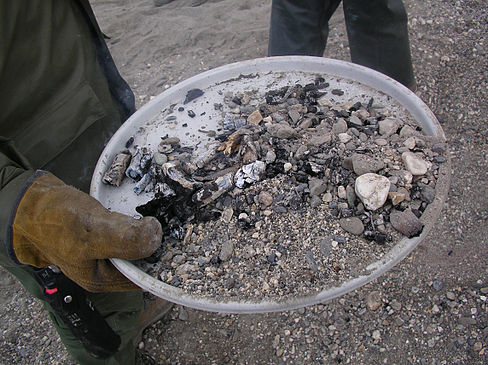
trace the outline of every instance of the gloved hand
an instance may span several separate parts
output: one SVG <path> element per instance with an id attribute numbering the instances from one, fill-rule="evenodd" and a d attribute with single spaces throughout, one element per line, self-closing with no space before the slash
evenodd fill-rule
<path id="1" fill-rule="evenodd" d="M 150 256 L 161 245 L 162 233 L 161 225 L 154 217 L 148 217 L 138 220 L 119 213 L 111 212 L 102 206 L 96 199 L 64 183 L 53 175 L 47 173 L 35 178 L 21 199 L 11 225 L 11 242 L 16 258 L 22 263 L 38 267 L 45 267 L 49 265 L 57 265 L 65 275 L 90 292 L 119 291 L 136 289 L 137 286 L 124 277 L 110 262 L 107 258 L 138 259 Z"/>

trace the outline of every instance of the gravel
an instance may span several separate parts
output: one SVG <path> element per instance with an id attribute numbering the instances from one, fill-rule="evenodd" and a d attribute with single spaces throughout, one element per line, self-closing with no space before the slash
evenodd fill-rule
<path id="1" fill-rule="evenodd" d="M 440 120 L 448 139 L 453 171 L 449 198 L 437 225 L 426 240 L 407 258 L 386 274 L 358 290 L 327 303 L 290 312 L 248 315 L 226 315 L 176 307 L 169 318 L 154 325 L 143 334 L 143 348 L 156 359 L 168 358 L 171 364 L 270 364 L 336 363 L 355 364 L 484 364 L 488 362 L 488 313 L 486 304 L 488 293 L 487 241 L 488 233 L 488 175 L 488 132 L 486 123 L 488 112 L 488 91 L 486 67 L 488 32 L 486 25 L 488 17 L 485 1 L 421 1 L 405 0 L 409 18 L 413 60 L 419 89 L 417 93 L 428 105 Z M 19 284 L 2 285 L 0 364 L 71 364 L 69 358 L 58 339 L 39 303 L 27 296 Z M 197 73 L 202 64 L 211 67 L 246 58 L 260 57 L 266 54 L 268 12 L 260 15 L 255 46 L 244 50 L 230 47 L 222 51 L 224 58 L 203 51 L 195 59 L 181 47 L 176 49 L 183 56 L 166 67 L 166 81 L 170 83 Z M 333 17 L 326 56 L 348 60 L 347 37 L 340 12 Z M 144 66 L 130 77 L 140 104 L 161 91 L 154 80 L 154 71 Z M 94 6 L 103 28 L 120 29 L 119 20 L 109 16 L 115 4 L 108 1 L 95 1 Z M 133 68 L 125 52 L 131 45 L 122 38 L 109 43 L 123 74 L 129 74 Z M 152 20 L 150 13 L 137 17 L 130 17 L 144 23 Z M 145 44 L 142 39 L 138 47 L 155 47 L 155 37 Z M 258 0 L 250 0 L 243 5 L 259 7 Z M 232 0 L 222 0 L 218 6 L 230 6 Z M 244 39 L 249 33 L 235 33 L 236 39 Z M 163 21 L 165 14 L 157 13 L 157 21 Z M 211 1 L 198 8 L 216 5 Z M 129 32 L 137 32 L 137 23 L 130 23 L 135 27 Z"/>

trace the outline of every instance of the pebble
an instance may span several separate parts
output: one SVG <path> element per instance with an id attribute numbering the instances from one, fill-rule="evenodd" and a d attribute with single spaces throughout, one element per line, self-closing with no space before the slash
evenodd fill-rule
<path id="1" fill-rule="evenodd" d="M 397 205 L 404 201 L 406 196 L 404 193 L 396 192 L 390 192 L 388 193 L 388 197 L 392 202 L 392 204 L 396 206 Z"/>
<path id="2" fill-rule="evenodd" d="M 414 149 L 416 145 L 416 141 L 414 136 L 407 138 L 404 142 L 404 146 L 408 148 L 410 150 Z"/>
<path id="3" fill-rule="evenodd" d="M 234 248 L 234 244 L 232 240 L 227 240 L 223 242 L 219 256 L 220 259 L 225 262 L 226 261 L 228 261 L 232 256 Z"/>
<path id="4" fill-rule="evenodd" d="M 166 155 L 159 152 L 155 152 L 153 156 L 153 162 L 160 166 L 168 162 L 168 158 Z"/>
<path id="5" fill-rule="evenodd" d="M 435 189 L 429 186 L 424 186 L 421 190 L 421 200 L 428 203 L 429 204 L 433 202 L 435 198 Z"/>
<path id="6" fill-rule="evenodd" d="M 347 132 L 348 128 L 346 121 L 344 119 L 340 118 L 332 126 L 332 133 L 334 133 L 336 135 Z"/>
<path id="7" fill-rule="evenodd" d="M 381 297 L 380 292 L 376 291 L 373 291 L 368 294 L 366 298 L 366 303 L 368 308 L 373 311 L 377 310 L 381 305 Z"/>
<path id="8" fill-rule="evenodd" d="M 410 209 L 407 209 L 403 211 L 393 210 L 390 216 L 390 222 L 395 229 L 404 235 L 410 238 L 419 235 L 422 231 L 424 225 Z"/>
<path id="9" fill-rule="evenodd" d="M 189 319 L 189 315 L 187 310 L 182 306 L 180 306 L 179 309 L 179 313 L 178 318 L 182 321 L 187 321 Z"/>
<path id="10" fill-rule="evenodd" d="M 258 198 L 259 203 L 264 207 L 269 207 L 273 202 L 273 196 L 268 192 L 263 190 L 259 193 Z"/>
<path id="11" fill-rule="evenodd" d="M 288 114 L 291 119 L 293 123 L 294 124 L 296 125 L 298 121 L 301 117 L 300 113 L 297 111 L 293 109 L 289 111 Z"/>
<path id="12" fill-rule="evenodd" d="M 312 178 L 309 182 L 309 189 L 311 194 L 314 195 L 319 195 L 325 192 L 327 188 L 327 185 L 325 181 L 321 179 L 316 178 Z"/>
<path id="13" fill-rule="evenodd" d="M 355 182 L 355 192 L 358 197 L 363 203 L 366 209 L 371 210 L 376 210 L 383 206 L 387 199 L 390 186 L 390 181 L 384 176 L 372 173 L 367 173 L 358 177 Z"/>
<path id="14" fill-rule="evenodd" d="M 447 292 L 446 295 L 446 296 L 449 300 L 454 301 L 456 298 L 455 294 L 451 292 Z"/>
<path id="15" fill-rule="evenodd" d="M 403 126 L 399 133 L 400 137 L 407 138 L 415 135 L 416 134 L 415 129 L 408 125 L 404 125 L 406 126 Z"/>
<path id="16" fill-rule="evenodd" d="M 443 282 L 439 280 L 434 280 L 432 284 L 433 288 L 437 291 L 439 291 L 443 289 Z"/>
<path id="17" fill-rule="evenodd" d="M 295 129 L 285 123 L 280 123 L 276 124 L 267 124 L 266 127 L 268 133 L 273 137 L 284 139 L 287 139 L 296 138 L 300 135 L 295 131 Z"/>
<path id="18" fill-rule="evenodd" d="M 359 218 L 355 217 L 351 217 L 349 218 L 341 218 L 339 221 L 341 228 L 345 230 L 345 231 L 355 235 L 361 235 L 364 231 L 364 226 L 362 222 Z"/>
<path id="19" fill-rule="evenodd" d="M 256 125 L 260 123 L 263 119 L 263 117 L 260 112 L 259 110 L 256 110 L 250 114 L 247 119 L 247 122 L 250 124 Z"/>
<path id="20" fill-rule="evenodd" d="M 377 138 L 375 141 L 375 143 L 379 146 L 385 146 L 389 143 L 388 142 L 386 139 L 382 138 Z"/>
<path id="21" fill-rule="evenodd" d="M 361 175 L 368 173 L 374 173 L 384 168 L 386 163 L 376 158 L 361 154 L 353 154 L 351 158 L 352 162 L 353 169 L 356 174 Z"/>
<path id="22" fill-rule="evenodd" d="M 416 176 L 425 175 L 430 167 L 432 167 L 430 163 L 424 160 L 412 152 L 403 152 L 402 155 L 402 159 L 404 163 L 406 168 L 412 175 Z"/>
<path id="23" fill-rule="evenodd" d="M 349 134 L 345 133 L 339 133 L 338 136 L 339 141 L 342 143 L 348 143 L 352 138 Z"/>
<path id="24" fill-rule="evenodd" d="M 398 119 L 389 117 L 387 118 L 378 122 L 380 136 L 381 135 L 386 137 L 396 133 L 400 125 L 400 121 Z"/>
<path id="25" fill-rule="evenodd" d="M 372 334 L 372 338 L 376 341 L 379 341 L 381 338 L 381 334 L 379 330 L 374 330 Z"/>

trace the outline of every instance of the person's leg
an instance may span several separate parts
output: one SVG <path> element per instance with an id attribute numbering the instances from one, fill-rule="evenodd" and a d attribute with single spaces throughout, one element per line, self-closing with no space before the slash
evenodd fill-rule
<path id="1" fill-rule="evenodd" d="M 402 0 L 378 0 L 374 1 L 354 0 L 344 0 L 343 5 L 352 62 L 374 69 L 387 75 L 398 81 L 411 89 L 415 89 L 415 80 L 413 72 L 407 23 L 408 19 Z"/>
<path id="2" fill-rule="evenodd" d="M 273 0 L 272 3 L 268 50 L 268 56 L 295 55 L 323 56 L 328 36 L 328 22 L 330 18 L 339 5 L 340 0 Z"/>
<path id="3" fill-rule="evenodd" d="M 122 364 L 132 365 L 135 364 L 135 348 L 132 340 L 136 334 L 136 324 L 143 306 L 143 296 L 140 290 L 125 292 L 103 293 L 99 294 L 87 293 L 94 306 L 106 320 L 109 325 L 121 338 L 121 345 L 119 351 L 113 356 L 107 359 L 101 360 L 95 358 L 89 354 L 78 340 L 74 336 L 70 330 L 52 310 L 49 305 L 43 299 L 43 290 L 41 286 L 34 277 L 32 269 L 28 267 L 4 267 L 8 271 L 18 279 L 31 295 L 37 298 L 41 301 L 48 312 L 53 324 L 68 352 L 80 365 L 91 364 L 105 364 L 109 365 Z"/>

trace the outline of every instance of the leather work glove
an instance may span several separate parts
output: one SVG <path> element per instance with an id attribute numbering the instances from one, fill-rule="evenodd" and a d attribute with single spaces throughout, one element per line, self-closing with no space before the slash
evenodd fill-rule
<path id="1" fill-rule="evenodd" d="M 97 200 L 73 187 L 67 185 L 50 173 L 44 173 L 34 179 L 33 183 L 28 187 L 21 199 L 11 225 L 11 241 L 16 258 L 22 263 L 38 267 L 57 265 L 65 275 L 90 292 L 120 291 L 137 289 L 137 286 L 124 277 L 110 262 L 107 258 L 138 259 L 150 256 L 161 244 L 162 230 L 160 223 L 154 217 L 148 217 L 138 220 L 125 215 L 107 210 Z"/>

